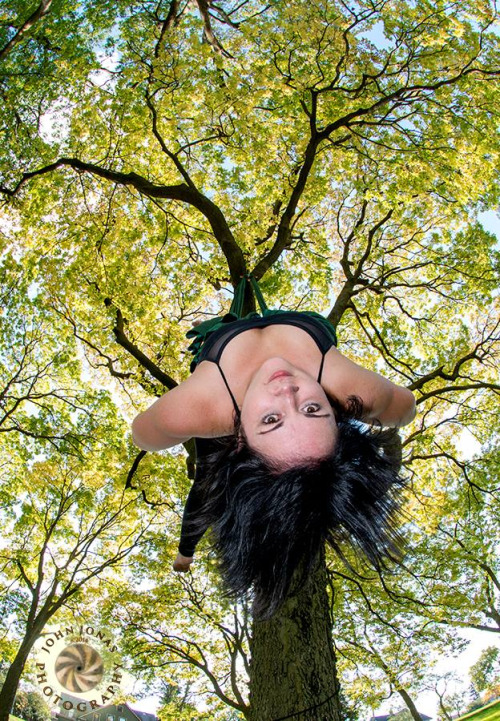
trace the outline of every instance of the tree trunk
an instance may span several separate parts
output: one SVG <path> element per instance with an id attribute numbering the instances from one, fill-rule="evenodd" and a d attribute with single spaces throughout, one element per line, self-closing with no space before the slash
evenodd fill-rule
<path id="1" fill-rule="evenodd" d="M 9 721 L 9 715 L 12 711 L 20 679 L 22 674 L 29 654 L 33 645 L 35 638 L 30 636 L 30 638 L 24 640 L 14 660 L 8 670 L 4 682 L 0 691 L 0 721 Z"/>
<path id="2" fill-rule="evenodd" d="M 415 721 L 422 721 L 421 717 L 413 701 L 405 689 L 401 688 L 396 689 L 404 701 L 412 716 Z"/>
<path id="3" fill-rule="evenodd" d="M 274 617 L 266 621 L 254 621 L 251 644 L 250 685 L 250 706 L 248 721 L 279 721 L 286 718 L 295 721 L 340 721 L 341 717 L 338 682 L 336 672 L 335 656 L 331 636 L 331 621 L 328 598 L 326 590 L 327 578 L 325 560 L 323 555 L 316 568 L 302 588 L 288 597 L 283 606 Z"/>

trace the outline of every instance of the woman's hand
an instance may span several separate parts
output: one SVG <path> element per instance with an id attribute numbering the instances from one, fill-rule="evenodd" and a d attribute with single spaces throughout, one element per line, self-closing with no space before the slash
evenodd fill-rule
<path id="1" fill-rule="evenodd" d="M 173 570 L 177 572 L 186 572 L 189 570 L 190 566 L 193 561 L 193 557 L 187 557 L 182 555 L 179 552 L 173 564 Z"/>

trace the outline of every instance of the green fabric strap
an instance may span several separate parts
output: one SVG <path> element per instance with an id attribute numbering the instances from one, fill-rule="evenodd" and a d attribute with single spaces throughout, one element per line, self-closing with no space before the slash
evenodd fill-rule
<path id="1" fill-rule="evenodd" d="M 230 313 L 234 314 L 240 320 L 243 316 L 243 310 L 245 294 L 245 290 L 248 282 L 250 283 L 262 313 L 268 309 L 257 281 L 251 274 L 245 274 L 238 283 L 230 309 Z"/>
<path id="2" fill-rule="evenodd" d="M 249 273 L 241 278 L 236 288 L 229 312 L 223 316 L 209 319 L 192 328 L 187 332 L 186 337 L 192 341 L 188 348 L 193 357 L 190 367 L 191 372 L 194 372 L 205 342 L 210 335 L 230 323 L 245 318 L 253 318 L 282 315 L 286 316 L 291 311 L 281 310 L 272 310 L 268 309 L 257 281 Z M 247 283 L 250 283 L 261 312 L 261 317 L 257 311 L 243 316 L 245 293 Z M 335 346 L 337 342 L 335 330 L 326 318 L 313 311 L 299 311 L 304 315 L 315 318 L 323 327 L 326 332 L 331 338 Z"/>
<path id="3" fill-rule="evenodd" d="M 267 304 L 265 302 L 263 295 L 256 279 L 250 274 L 249 279 L 251 284 L 256 298 L 258 302 L 261 312 L 264 313 L 264 311 L 268 310 Z"/>

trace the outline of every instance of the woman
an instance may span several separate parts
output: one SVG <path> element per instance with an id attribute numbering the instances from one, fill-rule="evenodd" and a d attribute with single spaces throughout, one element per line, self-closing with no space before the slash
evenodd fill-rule
<path id="1" fill-rule="evenodd" d="M 192 438 L 207 439 L 226 437 L 226 442 L 201 461 L 187 508 L 175 571 L 189 569 L 195 544 L 208 525 L 212 526 L 227 587 L 237 595 L 253 587 L 256 615 L 272 614 L 288 594 L 294 573 L 300 568 L 306 574 L 326 540 L 342 555 L 338 541 L 344 537 L 364 552 L 377 567 L 396 552 L 396 535 L 391 522 L 397 509 L 395 494 L 401 483 L 394 431 L 372 431 L 366 424 L 390 427 L 404 426 L 414 418 L 415 402 L 412 393 L 343 356 L 335 346 L 335 330 L 318 314 L 267 310 L 254 279 L 250 279 L 262 311 L 238 320 L 245 280 L 239 285 L 230 314 L 201 330 L 188 333 L 197 337 L 190 349 L 197 354 L 188 379 L 162 397 L 133 421 L 133 441 L 143 450 L 154 451 L 170 447 Z"/>

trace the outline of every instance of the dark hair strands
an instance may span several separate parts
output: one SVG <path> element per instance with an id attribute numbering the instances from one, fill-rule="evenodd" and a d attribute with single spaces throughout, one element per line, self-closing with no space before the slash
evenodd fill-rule
<path id="1" fill-rule="evenodd" d="M 363 407 L 359 398 L 352 396 L 345 409 L 332 399 L 338 427 L 338 440 L 330 457 L 305 463 L 282 471 L 248 447 L 241 429 L 237 427 L 235 436 L 225 440 L 220 449 L 207 458 L 203 482 L 206 501 L 196 523 L 211 525 L 213 545 L 218 555 L 223 582 L 229 597 L 240 597 L 252 590 L 254 617 L 262 619 L 271 617 L 286 598 L 293 584 L 302 582 L 310 571 L 325 543 L 329 544 L 343 561 L 347 562 L 341 547 L 346 541 L 357 552 L 361 552 L 378 571 L 386 568 L 386 560 L 398 561 L 402 540 L 397 531 L 401 493 L 404 482 L 400 474 L 401 446 L 397 430 L 362 425 Z"/>

